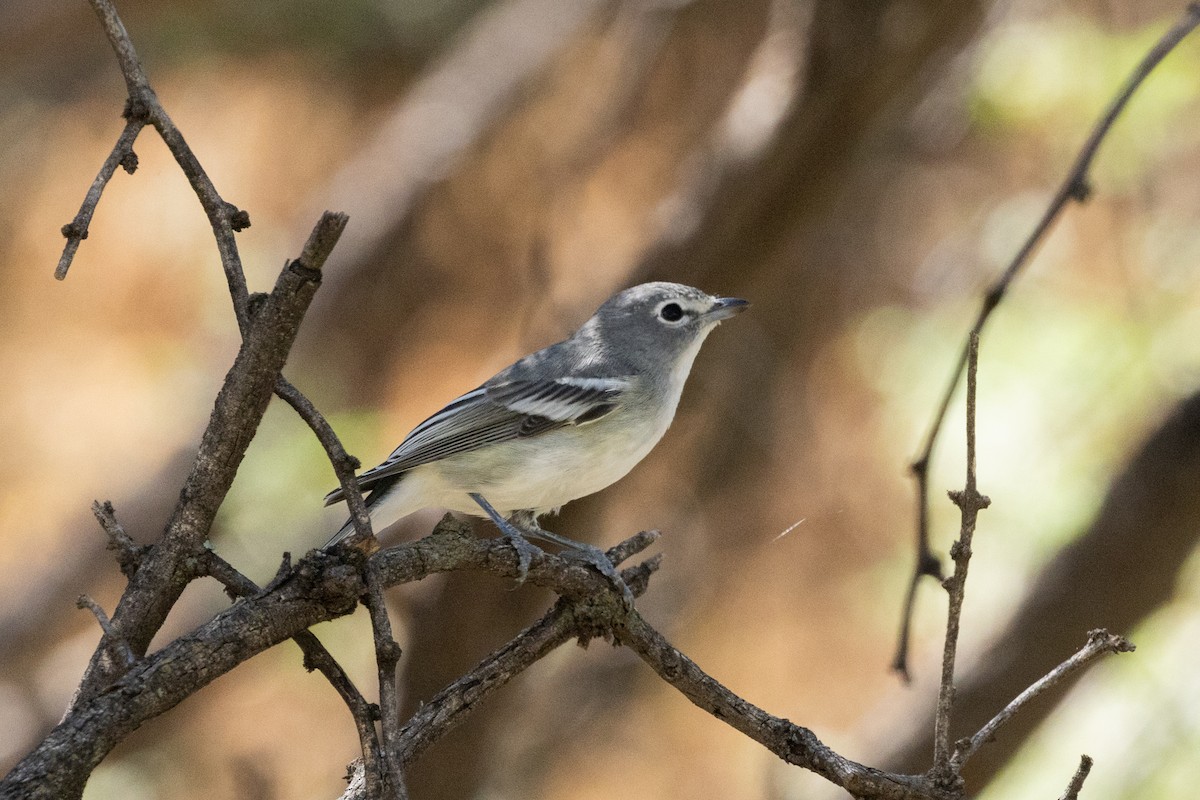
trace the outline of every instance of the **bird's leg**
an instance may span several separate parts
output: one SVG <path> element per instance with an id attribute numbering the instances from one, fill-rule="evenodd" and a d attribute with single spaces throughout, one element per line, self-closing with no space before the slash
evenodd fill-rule
<path id="1" fill-rule="evenodd" d="M 480 506 L 487 515 L 497 526 L 510 543 L 516 553 L 518 560 L 518 568 L 517 583 L 523 583 L 526 578 L 533 555 L 541 552 L 536 547 L 529 543 L 521 531 L 501 515 L 481 494 L 472 492 L 468 495 Z"/>
<path id="2" fill-rule="evenodd" d="M 633 595 L 604 551 L 591 545 L 542 529 L 537 523 L 535 515 L 526 510 L 513 514 L 512 522 L 523 531 L 526 537 L 538 539 L 556 544 L 566 549 L 562 555 L 580 560 L 598 570 L 622 595 L 627 608 L 632 608 L 634 600 Z"/>

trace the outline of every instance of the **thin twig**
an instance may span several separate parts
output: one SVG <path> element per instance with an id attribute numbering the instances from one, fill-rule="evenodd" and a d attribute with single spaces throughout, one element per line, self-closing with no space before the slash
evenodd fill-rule
<path id="1" fill-rule="evenodd" d="M 1093 765 L 1093 759 L 1085 754 L 1080 757 L 1080 764 L 1069 783 L 1060 800 L 1078 800 L 1079 794 L 1082 789 L 1083 784 L 1090 772 Z"/>
<path id="2" fill-rule="evenodd" d="M 953 768 L 958 772 L 983 744 L 993 740 L 998 730 L 1021 710 L 1024 706 L 1049 689 L 1057 685 L 1070 674 L 1086 666 L 1099 657 L 1109 653 L 1123 653 L 1135 651 L 1134 645 L 1126 639 L 1102 629 L 1089 631 L 1089 640 L 1085 646 L 1022 692 L 975 734 L 968 739 L 963 739 L 957 744 L 953 759 Z"/>
<path id="3" fill-rule="evenodd" d="M 292 407 L 309 426 L 324 449 L 342 489 L 355 530 L 354 536 L 345 540 L 350 544 L 373 541 L 374 536 L 369 515 L 355 473 L 362 463 L 347 452 L 332 427 L 311 401 L 281 375 L 276 384 L 275 393 Z"/>
<path id="4" fill-rule="evenodd" d="M 61 281 L 65 278 L 75 255 L 82 240 L 87 238 L 90 224 L 106 185 L 115 173 L 118 166 L 123 166 L 131 175 L 136 167 L 136 158 L 133 153 L 133 144 L 141 130 L 146 124 L 144 119 L 129 119 L 124 129 L 86 194 L 80 210 L 71 222 L 63 226 L 62 232 L 67 241 L 55 272 L 55 278 Z"/>
<path id="5" fill-rule="evenodd" d="M 108 617 L 100 605 L 87 595 L 82 595 L 77 598 L 76 604 L 78 608 L 90 610 L 97 620 L 105 637 L 124 663 L 125 668 L 131 667 L 136 661 L 136 657 L 125 640 L 115 635 Z"/>
<path id="6" fill-rule="evenodd" d="M 352 716 L 360 741 L 365 772 L 365 796 L 371 800 L 382 799 L 379 743 L 374 723 L 379 710 L 367 701 L 341 666 L 312 632 L 305 629 L 292 637 L 303 653 L 305 669 L 321 672 L 346 704 Z M 232 597 L 251 597 L 262 591 L 258 585 L 213 551 L 205 549 L 201 567 L 203 572 L 223 585 Z"/>
<path id="7" fill-rule="evenodd" d="M 343 492 L 356 531 L 350 544 L 375 541 L 370 519 L 355 473 L 362 463 L 347 452 L 333 428 L 310 400 L 282 375 L 276 381 L 275 394 L 289 404 L 310 428 L 325 450 Z M 313 263 L 322 264 L 338 240 L 348 221 L 347 215 L 326 212 L 321 221 L 311 234 L 298 261 L 306 265 Z"/>
<path id="8" fill-rule="evenodd" d="M 958 781 L 958 774 L 951 769 L 950 728 L 954 697 L 954 676 L 958 639 L 973 537 L 975 531 L 978 512 L 988 507 L 990 500 L 976 490 L 976 397 L 979 338 L 978 333 L 972 332 L 969 340 L 967 370 L 966 415 L 966 476 L 964 489 L 960 492 L 951 492 L 950 497 L 961 511 L 961 526 L 959 538 L 950 550 L 955 566 L 953 574 L 944 582 L 949 598 L 941 677 L 935 717 L 934 760 L 932 774 L 948 787 Z"/>
<path id="9" fill-rule="evenodd" d="M 696 706 L 760 744 L 788 763 L 808 769 L 846 790 L 856 798 L 875 798 L 879 800 L 933 800 L 952 796 L 930 783 L 926 777 L 890 774 L 852 761 L 831 750 L 810 730 L 773 715 L 743 699 L 706 673 L 693 661 L 673 646 L 635 610 L 631 611 L 626 625 L 615 631 L 619 642 L 632 650 L 666 682 L 678 690 Z"/>
<path id="10" fill-rule="evenodd" d="M 367 594 L 364 599 L 371 619 L 378 673 L 381 735 L 380 739 L 387 797 L 402 800 L 407 798 L 402 762 L 395 744 L 400 734 L 399 699 L 397 688 L 396 670 L 402 652 L 394 638 L 383 592 L 381 578 L 377 569 L 368 563 L 366 575 Z"/>
<path id="11" fill-rule="evenodd" d="M 972 337 L 977 337 L 1019 273 L 1023 269 L 1070 201 L 1084 202 L 1090 194 L 1088 172 L 1101 144 L 1132 96 L 1156 66 L 1190 33 L 1200 24 L 1200 3 L 1190 3 L 1182 17 L 1158 41 L 1135 68 L 1095 125 L 1042 217 L 1003 272 L 985 292 L 981 306 L 935 413 L 921 452 L 910 467 L 917 482 L 916 564 L 903 610 L 900 635 L 892 668 L 907 679 L 908 639 L 916 585 L 924 575 L 941 576 L 940 562 L 929 545 L 929 495 L 928 470 L 951 400 L 966 367 Z"/>

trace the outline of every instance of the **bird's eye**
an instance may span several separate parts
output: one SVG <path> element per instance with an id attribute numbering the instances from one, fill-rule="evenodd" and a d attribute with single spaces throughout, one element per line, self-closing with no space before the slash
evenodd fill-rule
<path id="1" fill-rule="evenodd" d="M 680 305 L 674 302 L 665 304 L 660 310 L 659 313 L 660 318 L 668 322 L 677 322 L 683 318 L 683 311 Z"/>

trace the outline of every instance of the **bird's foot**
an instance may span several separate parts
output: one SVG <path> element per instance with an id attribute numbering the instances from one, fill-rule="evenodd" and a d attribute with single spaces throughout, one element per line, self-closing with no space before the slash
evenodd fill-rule
<path id="1" fill-rule="evenodd" d="M 475 501 L 501 530 L 515 550 L 518 558 L 518 570 L 517 583 L 525 581 L 533 555 L 541 554 L 541 550 L 530 543 L 526 537 L 532 537 L 556 544 L 564 548 L 560 555 L 580 561 L 593 567 L 604 576 L 621 596 L 626 609 L 631 609 L 635 603 L 633 595 L 614 565 L 603 551 L 593 546 L 544 530 L 537 525 L 535 516 L 529 512 L 517 512 L 512 521 L 504 518 L 480 493 L 469 493 L 470 497 Z"/>
<path id="2" fill-rule="evenodd" d="M 518 563 L 516 581 L 520 585 L 526 580 L 533 556 L 542 554 L 541 550 L 530 542 L 518 531 L 511 524 L 501 528 L 502 532 L 509 542 L 516 554 Z"/>
<path id="3" fill-rule="evenodd" d="M 603 551 L 593 546 L 578 541 L 567 547 L 560 555 L 566 558 L 575 559 L 593 567 L 605 577 L 616 591 L 620 593 L 626 610 L 632 609 L 634 605 L 634 596 L 614 565 Z"/>
<path id="4" fill-rule="evenodd" d="M 619 572 L 604 551 L 591 545 L 545 530 L 538 526 L 533 515 L 526 512 L 519 512 L 512 519 L 528 536 L 553 543 L 563 548 L 559 555 L 565 558 L 572 558 L 591 566 L 601 573 L 621 595 L 626 609 L 633 608 L 634 599 L 631 591 L 620 576 Z"/>
<path id="5" fill-rule="evenodd" d="M 470 493 L 470 497 L 479 505 L 497 526 L 513 548 L 517 558 L 517 583 L 521 584 L 526 580 L 533 556 L 542 554 L 541 550 L 529 542 L 521 532 L 510 522 L 501 516 L 489 502 L 478 493 Z"/>

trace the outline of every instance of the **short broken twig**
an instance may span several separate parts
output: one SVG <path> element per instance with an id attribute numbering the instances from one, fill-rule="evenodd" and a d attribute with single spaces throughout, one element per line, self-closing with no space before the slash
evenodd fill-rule
<path id="1" fill-rule="evenodd" d="M 93 501 L 92 512 L 108 536 L 107 550 L 114 551 L 121 571 L 126 578 L 132 578 L 139 567 L 146 548 L 136 544 L 116 519 L 114 507 L 110 501 Z"/>
<path id="2" fill-rule="evenodd" d="M 1073 776 L 1060 800 L 1078 800 L 1079 794 L 1082 788 L 1084 782 L 1088 776 L 1093 765 L 1093 759 L 1084 753 L 1081 757 L 1079 766 Z"/>
<path id="3" fill-rule="evenodd" d="M 119 656 L 126 669 L 132 666 L 136 661 L 136 657 L 125 640 L 115 635 L 112 629 L 111 622 L 102 607 L 87 595 L 81 595 L 76 602 L 77 608 L 90 610 L 97 620 L 106 638 L 110 643 L 112 648 Z"/>

